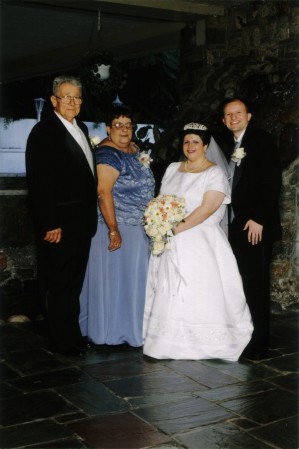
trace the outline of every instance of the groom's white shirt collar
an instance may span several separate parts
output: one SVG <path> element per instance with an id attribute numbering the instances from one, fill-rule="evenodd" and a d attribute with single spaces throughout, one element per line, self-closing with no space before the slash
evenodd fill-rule
<path id="1" fill-rule="evenodd" d="M 236 142 L 234 143 L 239 142 L 239 144 L 240 144 L 242 140 L 244 135 L 247 128 L 245 128 L 242 132 L 238 137 L 239 138 L 234 137 L 234 142 Z"/>

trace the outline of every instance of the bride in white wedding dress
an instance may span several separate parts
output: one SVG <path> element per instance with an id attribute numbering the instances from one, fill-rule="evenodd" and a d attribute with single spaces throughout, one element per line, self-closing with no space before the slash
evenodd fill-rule
<path id="1" fill-rule="evenodd" d="M 183 151 L 186 158 L 185 162 L 171 163 L 162 180 L 160 194 L 173 194 L 186 199 L 186 218 L 175 227 L 175 235 L 171 239 L 171 247 L 158 256 L 151 256 L 148 278 L 143 326 L 143 351 L 145 355 L 158 359 L 222 359 L 236 362 L 250 340 L 253 329 L 250 313 L 247 305 L 237 264 L 226 235 L 220 225 L 227 205 L 230 201 L 230 189 L 227 176 L 221 168 L 206 158 L 206 152 L 210 138 L 210 133 L 204 125 L 196 123 L 190 123 L 183 128 Z"/>

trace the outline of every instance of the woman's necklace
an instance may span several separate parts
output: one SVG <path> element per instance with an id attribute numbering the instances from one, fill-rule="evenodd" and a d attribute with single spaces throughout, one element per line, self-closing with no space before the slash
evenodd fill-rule
<path id="1" fill-rule="evenodd" d="M 188 163 L 189 165 L 189 160 L 186 160 L 184 166 L 185 172 L 192 172 L 190 173 L 200 170 L 202 168 L 207 160 L 205 156 L 202 162 L 201 162 L 199 166 L 193 169 L 187 169 Z"/>

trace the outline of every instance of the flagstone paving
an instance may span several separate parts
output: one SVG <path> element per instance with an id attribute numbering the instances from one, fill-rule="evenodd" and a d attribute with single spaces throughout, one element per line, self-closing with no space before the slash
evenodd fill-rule
<path id="1" fill-rule="evenodd" d="M 1 382 L 0 391 L 0 448 L 23 449 L 23 448 L 142 449 L 298 449 L 299 398 L 298 393 L 298 315 L 294 313 L 278 317 L 273 315 L 271 330 L 271 350 L 267 359 L 257 362 L 242 357 L 237 364 L 217 360 L 195 361 L 157 361 L 143 356 L 142 350 L 121 346 L 117 347 L 95 346 L 83 357 L 63 357 L 50 351 L 47 341 L 43 334 L 41 321 L 18 324 L 6 324 L 0 327 L 1 340 L 0 359 Z"/>

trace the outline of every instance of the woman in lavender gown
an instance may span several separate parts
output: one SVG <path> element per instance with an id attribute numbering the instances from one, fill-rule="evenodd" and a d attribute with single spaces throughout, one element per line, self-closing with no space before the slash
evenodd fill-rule
<path id="1" fill-rule="evenodd" d="M 95 150 L 98 179 L 99 212 L 97 233 L 93 239 L 84 283 L 80 299 L 81 303 L 80 324 L 82 334 L 95 344 L 117 345 L 126 343 L 134 347 L 142 346 L 142 326 L 149 255 L 149 241 L 142 226 L 144 210 L 154 193 L 154 179 L 147 160 L 141 157 L 139 150 L 132 144 L 133 126 L 131 111 L 125 107 L 118 107 L 113 110 L 106 127 L 108 136 Z"/>

